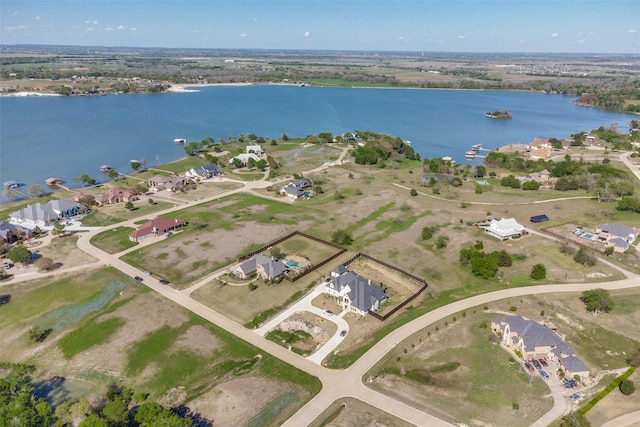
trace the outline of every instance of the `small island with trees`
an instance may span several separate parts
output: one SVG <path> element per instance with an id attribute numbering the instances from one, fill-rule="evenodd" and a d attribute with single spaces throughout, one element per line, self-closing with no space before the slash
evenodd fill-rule
<path id="1" fill-rule="evenodd" d="M 512 115 L 509 111 L 505 110 L 500 110 L 502 111 L 497 111 L 489 112 L 485 113 L 486 117 L 494 119 L 512 119 Z"/>

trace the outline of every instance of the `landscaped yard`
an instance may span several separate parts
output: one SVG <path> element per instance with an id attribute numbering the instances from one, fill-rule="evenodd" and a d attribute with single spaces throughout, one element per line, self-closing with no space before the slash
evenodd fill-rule
<path id="1" fill-rule="evenodd" d="M 91 244 L 103 250 L 108 253 L 113 254 L 117 253 L 135 246 L 139 243 L 129 240 L 129 234 L 135 229 L 128 227 L 118 227 L 113 229 L 107 230 L 100 233 L 91 238 Z"/>

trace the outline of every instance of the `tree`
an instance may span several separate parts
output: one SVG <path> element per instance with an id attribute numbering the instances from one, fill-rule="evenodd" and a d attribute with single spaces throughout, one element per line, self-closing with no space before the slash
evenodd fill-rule
<path id="1" fill-rule="evenodd" d="M 433 226 L 424 226 L 422 230 L 421 235 L 421 239 L 423 240 L 427 240 L 431 239 L 437 230 L 437 227 Z"/>
<path id="2" fill-rule="evenodd" d="M 109 169 L 106 173 L 107 177 L 112 180 L 116 179 L 119 175 L 119 174 L 116 170 L 112 169 Z"/>
<path id="3" fill-rule="evenodd" d="M 81 184 L 83 188 L 88 184 L 89 185 L 94 185 L 96 182 L 96 180 L 92 178 L 87 174 L 86 173 L 74 178 L 74 181 Z"/>
<path id="4" fill-rule="evenodd" d="M 580 298 L 581 301 L 585 304 L 587 311 L 592 312 L 596 314 L 600 311 L 608 312 L 612 309 L 615 304 L 608 290 L 597 288 L 599 289 L 588 290 L 583 292 Z"/>
<path id="5" fill-rule="evenodd" d="M 576 253 L 573 258 L 574 258 L 574 261 L 585 266 L 591 266 L 595 265 L 596 261 L 596 258 L 589 251 L 584 248 L 581 247 Z"/>
<path id="6" fill-rule="evenodd" d="M 542 264 L 537 264 L 533 266 L 531 271 L 530 278 L 536 280 L 541 280 L 546 278 L 546 267 Z"/>
<path id="7" fill-rule="evenodd" d="M 339 229 L 335 231 L 334 231 L 331 236 L 331 241 L 336 244 L 341 245 L 349 245 L 354 242 L 353 241 L 351 234 L 351 233 L 344 229 Z"/>
<path id="8" fill-rule="evenodd" d="M 242 162 L 238 157 L 234 158 L 232 162 L 234 167 L 237 168 L 241 168 L 242 166 Z"/>
<path id="9" fill-rule="evenodd" d="M 527 181 L 522 184 L 522 189 L 525 190 L 538 190 L 540 187 L 540 183 L 536 182 L 538 181 Z"/>
<path id="10" fill-rule="evenodd" d="M 134 209 L 134 205 L 131 201 L 127 201 L 124 206 L 126 210 L 132 211 Z"/>
<path id="11" fill-rule="evenodd" d="M 141 165 L 142 164 L 138 161 L 131 161 L 130 164 L 131 169 L 134 171 L 138 171 L 140 169 Z"/>
<path id="12" fill-rule="evenodd" d="M 640 213 L 640 199 L 633 197 L 624 197 L 618 202 L 617 209 L 620 210 L 628 210 L 636 213 Z"/>
<path id="13" fill-rule="evenodd" d="M 627 379 L 622 381 L 619 386 L 620 391 L 626 396 L 633 394 L 635 391 L 635 385 L 633 381 Z"/>
<path id="14" fill-rule="evenodd" d="M 513 175 L 509 175 L 509 176 L 502 178 L 500 183 L 501 185 L 502 186 L 514 188 L 520 188 L 520 181 Z"/>
<path id="15" fill-rule="evenodd" d="M 15 263 L 27 263 L 31 261 L 32 257 L 32 253 L 23 245 L 17 245 L 10 249 L 5 256 Z"/>
<path id="16" fill-rule="evenodd" d="M 580 412 L 574 412 L 567 415 L 563 416 L 561 420 L 560 427 L 590 427 L 591 425 L 584 414 Z"/>
<path id="17" fill-rule="evenodd" d="M 47 271 L 53 267 L 54 263 L 52 259 L 47 257 L 41 257 L 34 261 L 33 265 L 40 271 Z"/>
<path id="18" fill-rule="evenodd" d="M 447 236 L 444 236 L 442 235 L 437 238 L 435 246 L 439 249 L 443 249 L 447 246 L 449 239 Z"/>
<path id="19" fill-rule="evenodd" d="M 31 185 L 29 189 L 29 194 L 35 197 L 38 197 L 44 194 L 44 191 L 42 186 L 38 184 L 33 184 L 35 185 Z"/>
<path id="20" fill-rule="evenodd" d="M 410 195 L 415 197 L 416 195 L 417 197 L 418 193 L 416 189 L 411 189 L 410 191 Z"/>
<path id="21" fill-rule="evenodd" d="M 52 231 L 52 235 L 57 236 L 64 237 L 65 233 L 65 225 L 59 221 L 56 221 L 53 226 Z"/>

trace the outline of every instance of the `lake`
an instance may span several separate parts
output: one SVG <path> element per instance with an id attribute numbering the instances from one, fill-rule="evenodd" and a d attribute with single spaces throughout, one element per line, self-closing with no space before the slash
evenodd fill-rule
<path id="1" fill-rule="evenodd" d="M 415 150 L 424 158 L 448 156 L 464 163 L 464 152 L 477 142 L 490 149 L 513 143 L 528 143 L 538 136 L 564 138 L 572 134 L 618 123 L 625 132 L 634 116 L 578 106 L 573 103 L 574 97 L 522 92 L 409 89 L 341 88 L 259 85 L 255 86 L 215 86 L 198 88 L 198 92 L 80 97 L 0 97 L 0 181 L 16 180 L 26 185 L 41 184 L 49 177 L 62 178 L 70 187 L 78 186 L 72 179 L 85 173 L 100 181 L 106 179 L 98 167 L 106 164 L 124 172 L 130 171 L 129 160 L 147 159 L 150 166 L 176 160 L 185 156 L 183 146 L 173 143 L 174 138 L 197 140 L 210 136 L 217 140 L 242 133 L 274 138 L 286 133 L 293 138 L 327 131 L 336 135 L 355 130 L 368 130 L 391 134 L 410 141 Z M 485 112 L 508 109 L 514 116 L 510 121 L 485 118 Z"/>

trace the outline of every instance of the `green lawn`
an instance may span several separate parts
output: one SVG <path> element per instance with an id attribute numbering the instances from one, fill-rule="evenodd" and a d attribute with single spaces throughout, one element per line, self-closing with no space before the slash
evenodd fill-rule
<path id="1" fill-rule="evenodd" d="M 85 324 L 66 335 L 59 341 L 59 346 L 63 353 L 64 357 L 68 360 L 72 358 L 76 355 L 96 345 L 100 345 L 107 341 L 110 337 L 126 323 L 123 319 L 117 318 L 112 318 L 101 322 L 96 323 L 92 322 Z"/>
<path id="2" fill-rule="evenodd" d="M 108 253 L 113 254 L 117 253 L 135 246 L 139 243 L 130 240 L 129 235 L 134 229 L 127 227 L 116 227 L 118 228 L 110 229 L 98 234 L 91 239 L 91 244 L 103 250 Z"/>

